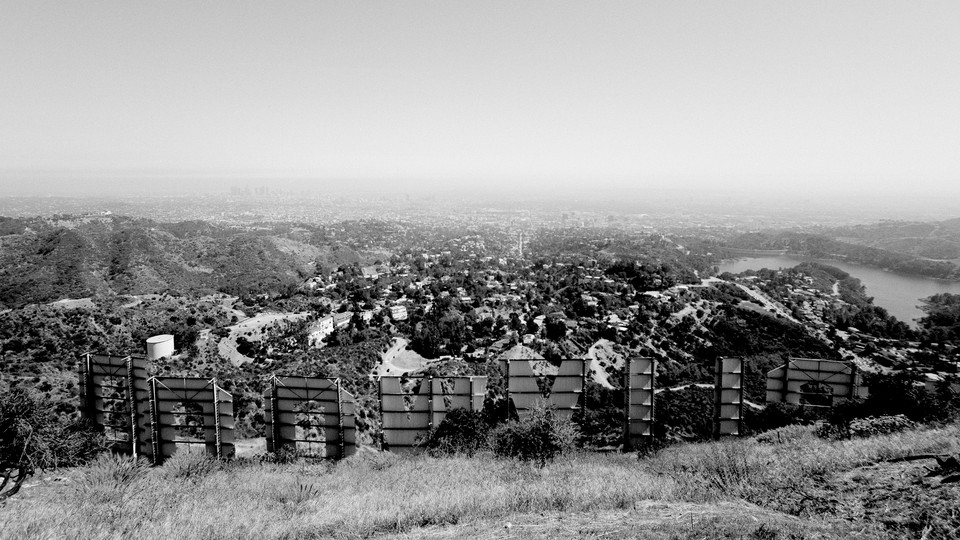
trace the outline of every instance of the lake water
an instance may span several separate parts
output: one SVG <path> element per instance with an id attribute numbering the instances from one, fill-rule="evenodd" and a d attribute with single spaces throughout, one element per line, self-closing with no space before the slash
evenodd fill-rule
<path id="1" fill-rule="evenodd" d="M 909 276 L 844 262 L 820 260 L 818 261 L 841 269 L 860 280 L 866 288 L 867 295 L 874 297 L 874 304 L 884 308 L 892 315 L 916 328 L 916 320 L 924 315 L 918 306 L 922 304 L 919 300 L 941 292 L 960 294 L 960 283 L 913 276 Z M 754 257 L 725 261 L 719 265 L 720 272 L 738 273 L 749 270 L 790 268 L 802 262 L 815 260 L 788 256 L 769 256 L 767 257 Z"/>

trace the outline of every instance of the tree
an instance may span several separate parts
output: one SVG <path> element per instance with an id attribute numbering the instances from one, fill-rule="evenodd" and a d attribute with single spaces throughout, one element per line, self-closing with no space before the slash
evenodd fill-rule
<path id="1" fill-rule="evenodd" d="M 48 400 L 35 397 L 24 390 L 16 389 L 0 395 L 0 501 L 16 494 L 26 479 L 37 470 L 76 465 L 88 460 L 103 449 L 102 438 L 83 421 L 60 421 L 55 414 L 54 407 Z M 12 477 L 13 485 L 7 489 Z"/>
<path id="2" fill-rule="evenodd" d="M 545 323 L 546 337 L 551 340 L 558 341 L 564 338 L 567 330 L 566 325 L 564 320 L 558 317 L 551 316 L 546 319 Z"/>

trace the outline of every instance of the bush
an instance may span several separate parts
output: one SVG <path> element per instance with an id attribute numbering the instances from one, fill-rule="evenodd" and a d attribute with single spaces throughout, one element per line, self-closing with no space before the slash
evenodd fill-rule
<path id="1" fill-rule="evenodd" d="M 450 410 L 440 425 L 431 429 L 420 445 L 427 450 L 429 454 L 437 457 L 458 454 L 471 456 L 480 451 L 489 449 L 490 427 L 485 414 L 480 411 L 471 411 L 461 408 Z"/>
<path id="2" fill-rule="evenodd" d="M 44 398 L 35 396 L 19 388 L 0 394 L 0 501 L 17 493 L 25 480 L 37 470 L 78 465 L 87 461 L 103 450 L 103 439 L 86 422 L 73 420 L 64 421 L 56 416 L 54 405 Z M 12 476 L 15 482 L 7 491 L 3 491 Z"/>
<path id="3" fill-rule="evenodd" d="M 657 394 L 655 433 L 657 438 L 677 442 L 684 441 L 688 442 L 712 440 L 713 434 L 714 393 L 712 389 L 694 387 L 690 387 L 683 390 L 662 392 Z"/>
<path id="4" fill-rule="evenodd" d="M 74 494 L 78 499 L 95 504 L 110 504 L 116 506 L 121 506 L 126 498 L 130 497 L 142 484 L 140 482 L 149 475 L 151 465 L 145 460 L 126 456 L 104 453 L 83 470 L 83 476 L 79 478 L 73 486 Z"/>
<path id="5" fill-rule="evenodd" d="M 572 448 L 580 434 L 573 423 L 558 416 L 554 409 L 543 406 L 538 406 L 530 411 L 527 417 L 518 421 L 511 421 L 494 430 L 491 438 L 493 450 L 496 456 L 514 458 L 524 461 L 532 461 L 542 467 L 549 461 Z"/>
<path id="6" fill-rule="evenodd" d="M 867 437 L 882 434 L 886 434 L 899 432 L 916 427 L 916 424 L 908 419 L 903 415 L 896 415 L 892 416 L 870 417 L 855 420 L 850 423 L 849 432 L 852 437 Z"/>
<path id="7" fill-rule="evenodd" d="M 221 469 L 222 463 L 209 455 L 205 451 L 191 450 L 177 451 L 168 459 L 164 462 L 163 467 L 164 471 L 168 478 L 190 480 L 199 480 L 216 470 Z"/>
<path id="8" fill-rule="evenodd" d="M 98 486 L 104 486 L 110 489 L 118 490 L 133 483 L 140 478 L 146 475 L 150 470 L 150 465 L 145 459 L 106 453 L 101 455 L 84 470 L 84 475 L 77 485 Z"/>
<path id="9" fill-rule="evenodd" d="M 824 423 L 818 424 L 816 432 L 819 437 L 829 439 L 847 439 L 855 437 L 868 437 L 883 434 L 887 434 L 899 432 L 916 427 L 916 424 L 903 415 L 888 415 L 875 417 L 857 418 L 845 423 Z"/>
<path id="10" fill-rule="evenodd" d="M 777 402 L 768 404 L 760 411 L 755 411 L 749 408 L 745 408 L 744 412 L 747 429 L 755 433 L 760 433 L 792 425 L 812 425 L 832 414 L 831 409 L 819 407 L 808 407 L 786 403 Z M 837 410 L 840 405 L 836 405 L 833 410 Z"/>

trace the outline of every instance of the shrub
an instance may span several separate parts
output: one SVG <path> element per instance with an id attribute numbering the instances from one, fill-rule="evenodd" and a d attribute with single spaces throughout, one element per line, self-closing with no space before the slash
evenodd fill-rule
<path id="1" fill-rule="evenodd" d="M 202 451 L 195 451 L 177 451 L 168 459 L 164 462 L 163 467 L 164 471 L 168 478 L 191 480 L 199 480 L 206 476 L 212 472 L 221 468 L 221 462 Z"/>
<path id="2" fill-rule="evenodd" d="M 849 430 L 850 436 L 855 437 L 867 437 L 880 434 L 886 434 L 899 432 L 916 427 L 915 423 L 906 418 L 904 415 L 872 417 L 854 420 L 850 423 Z"/>
<path id="3" fill-rule="evenodd" d="M 489 440 L 490 428 L 485 414 L 480 411 L 471 411 L 461 408 L 450 410 L 440 425 L 430 430 L 420 445 L 428 451 L 432 456 L 441 456 L 461 454 L 471 456 L 480 451 L 489 449 L 490 445 Z"/>
<path id="4" fill-rule="evenodd" d="M 577 428 L 573 423 L 558 416 L 554 409 L 543 406 L 538 406 L 530 411 L 527 417 L 518 421 L 511 421 L 494 430 L 491 438 L 493 450 L 496 456 L 515 458 L 525 461 L 532 461 L 542 467 L 549 461 L 573 447 L 579 435 Z"/>
<path id="5" fill-rule="evenodd" d="M 35 396 L 19 388 L 0 394 L 0 501 L 17 493 L 25 480 L 37 470 L 77 465 L 88 460 L 103 450 L 103 439 L 86 422 L 73 420 L 63 421 L 56 416 L 54 406 L 47 399 Z M 3 492 L 12 476 L 15 482 L 7 491 Z"/>
<path id="6" fill-rule="evenodd" d="M 809 425 L 814 424 L 832 413 L 830 409 L 818 407 L 807 407 L 786 403 L 768 403 L 760 412 L 749 408 L 744 408 L 745 421 L 749 430 L 753 432 L 764 432 L 791 425 Z M 839 404 L 833 410 L 838 410 Z"/>
<path id="7" fill-rule="evenodd" d="M 148 462 L 142 459 L 107 453 L 103 453 L 84 470 L 84 476 L 77 484 L 92 486 L 103 486 L 113 489 L 120 489 L 133 483 L 138 479 L 146 475 L 151 470 Z"/>
<path id="8" fill-rule="evenodd" d="M 904 415 L 911 420 L 922 423 L 941 422 L 948 422 L 957 416 L 960 405 L 960 397 L 948 391 L 946 387 L 934 392 L 927 391 L 916 373 L 900 373 L 892 376 L 877 375 L 869 378 L 867 382 L 871 394 L 859 404 L 852 417 L 884 416 L 891 415 Z"/>
<path id="9" fill-rule="evenodd" d="M 103 453 L 83 471 L 83 476 L 79 478 L 73 487 L 75 495 L 78 499 L 95 504 L 101 504 L 122 505 L 124 500 L 130 496 L 138 487 L 143 478 L 147 477 L 150 471 L 150 467 L 147 461 L 127 456 Z"/>
<path id="10" fill-rule="evenodd" d="M 713 429 L 714 394 L 712 389 L 690 387 L 683 390 L 675 391 L 667 391 L 657 394 L 657 421 L 655 425 L 656 438 L 677 442 L 682 441 L 703 441 L 713 439 Z"/>

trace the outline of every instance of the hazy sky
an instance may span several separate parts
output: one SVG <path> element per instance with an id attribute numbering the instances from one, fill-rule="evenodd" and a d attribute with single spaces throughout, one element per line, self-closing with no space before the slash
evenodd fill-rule
<path id="1" fill-rule="evenodd" d="M 927 194 L 960 191 L 960 1 L 731 1 L 527 2 L 507 1 L 259 2 L 2 0 L 0 7 L 0 164 L 8 189 L 25 174 L 224 175 L 405 179 L 428 178 L 491 183 L 588 180 L 594 186 L 673 182 L 682 185 L 789 185 L 813 189 L 916 189 Z"/>

